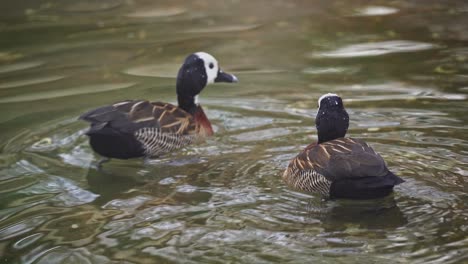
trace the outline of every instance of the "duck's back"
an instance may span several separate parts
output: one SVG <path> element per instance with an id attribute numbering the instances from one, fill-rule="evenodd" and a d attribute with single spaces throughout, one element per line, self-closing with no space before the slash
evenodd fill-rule
<path id="1" fill-rule="evenodd" d="M 308 152 L 309 159 L 313 161 L 317 171 L 328 179 L 334 181 L 347 178 L 378 177 L 386 175 L 388 170 L 382 157 L 377 153 L 365 142 L 363 140 L 351 138 L 341 138 L 322 143 L 317 145 Z"/>
<path id="2" fill-rule="evenodd" d="M 318 192 L 326 196 L 349 198 L 370 198 L 384 196 L 391 192 L 394 185 L 402 182 L 402 180 L 389 171 L 382 157 L 377 153 L 363 140 L 351 138 L 340 138 L 322 143 L 310 145 L 291 161 L 283 176 L 283 178 L 288 184 L 297 189 L 305 191 Z"/>
<path id="3" fill-rule="evenodd" d="M 156 102 L 151 102 L 144 100 L 129 100 L 98 108 L 90 111 L 80 116 L 80 119 L 90 122 L 91 126 L 87 134 L 90 138 L 90 143 L 93 149 L 98 153 L 106 157 L 125 159 L 144 156 L 158 156 L 184 146 L 191 143 L 195 140 L 202 130 L 201 126 L 195 119 L 193 115 L 176 106 L 168 103 Z M 199 111 L 203 112 L 200 106 Z"/>

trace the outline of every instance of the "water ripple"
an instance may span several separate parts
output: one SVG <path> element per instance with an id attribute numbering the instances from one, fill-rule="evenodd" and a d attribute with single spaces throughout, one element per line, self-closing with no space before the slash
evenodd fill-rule
<path id="1" fill-rule="evenodd" d="M 6 83 L 1 83 L 0 85 L 0 89 L 6 89 L 31 85 L 45 83 L 60 80 L 66 77 L 67 76 L 50 76 L 46 77 L 41 77 L 33 79 L 28 79 L 19 81 L 15 81 Z"/>
<path id="2" fill-rule="evenodd" d="M 182 14 L 188 11 L 184 8 L 176 7 L 171 7 L 173 8 L 168 8 L 162 9 L 164 8 L 152 9 L 146 9 L 137 11 L 127 14 L 128 17 L 139 18 L 153 18 L 168 17 Z"/>
<path id="3" fill-rule="evenodd" d="M 19 193 L 30 195 L 42 194 L 47 193 L 59 193 L 50 201 L 57 205 L 66 206 L 75 206 L 92 202 L 99 196 L 89 191 L 83 189 L 78 186 L 72 181 L 61 177 L 55 176 L 50 176 L 46 179 L 42 180 L 31 186 L 27 188 L 22 189 Z"/>
<path id="4" fill-rule="evenodd" d="M 393 1 L 390 5 L 374 6 L 353 1 L 318 1 L 313 4 L 303 1 L 231 1 L 223 2 L 195 1 L 181 5 L 167 0 L 152 4 L 120 0 L 65 2 L 34 4 L 29 0 L 20 5 L 7 4 L 0 23 L 5 51 L 0 52 L 0 88 L 1 136 L 0 171 L 0 235 L 2 260 L 8 263 L 311 263 L 464 263 L 468 252 L 468 221 L 466 184 L 468 157 L 466 134 L 467 63 L 465 2 L 458 5 Z M 152 159 L 112 160 L 99 169 L 93 165 L 100 157 L 89 147 L 85 124 L 76 120 L 80 113 L 99 105 L 106 105 L 122 99 L 145 98 L 157 101 L 174 101 L 174 80 L 183 57 L 199 49 L 219 55 L 221 64 L 240 76 L 241 84 L 220 85 L 203 91 L 201 100 L 215 131 L 214 136 L 168 155 Z M 295 155 L 316 138 L 314 126 L 318 98 L 325 92 L 340 93 L 350 115 L 349 136 L 365 139 L 384 158 L 389 169 L 406 180 L 389 197 L 369 201 L 323 200 L 318 195 L 292 191 L 282 182 L 281 173 Z M 17 23 L 9 18 L 20 13 Z"/>
<path id="5" fill-rule="evenodd" d="M 393 14 L 397 13 L 399 10 L 399 9 L 391 7 L 381 6 L 366 6 L 368 7 L 361 8 L 357 10 L 356 9 L 356 14 L 353 15 L 355 16 L 381 16 Z"/>
<path id="6" fill-rule="evenodd" d="M 0 66 L 0 73 L 7 73 L 24 70 L 41 66 L 42 65 L 46 63 L 39 61 L 32 61 L 30 62 L 23 62 L 13 63 L 6 65 L 4 65 Z"/>
<path id="7" fill-rule="evenodd" d="M 0 103 L 11 103 L 28 102 L 32 101 L 49 99 L 84 94 L 96 93 L 115 90 L 128 88 L 135 85 L 137 83 L 118 83 L 114 84 L 104 84 L 84 86 L 77 87 L 71 88 L 64 90 L 54 90 L 42 92 L 27 94 L 18 95 L 14 96 L 4 97 L 0 99 Z"/>
<path id="8" fill-rule="evenodd" d="M 180 67 L 180 65 L 178 64 L 155 64 L 151 65 L 147 65 L 139 66 L 127 69 L 123 71 L 123 73 L 136 76 L 147 76 L 152 77 L 171 78 L 175 78 Z"/>
<path id="9" fill-rule="evenodd" d="M 259 24 L 255 25 L 235 25 L 217 26 L 201 28 L 196 28 L 185 30 L 184 29 L 184 33 L 193 33 L 197 34 L 208 33 L 228 33 L 233 32 L 248 31 L 256 29 L 261 26 Z"/>
<path id="10" fill-rule="evenodd" d="M 333 51 L 311 54 L 310 57 L 341 58 L 366 57 L 379 56 L 388 54 L 406 52 L 414 52 L 427 50 L 437 48 L 437 45 L 426 43 L 413 41 L 399 40 L 394 40 L 390 41 L 386 41 L 366 43 L 356 44 L 349 45 L 338 49 Z"/>

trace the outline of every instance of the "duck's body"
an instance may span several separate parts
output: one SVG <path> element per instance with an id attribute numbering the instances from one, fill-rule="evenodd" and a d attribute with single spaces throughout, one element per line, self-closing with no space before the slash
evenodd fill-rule
<path id="1" fill-rule="evenodd" d="M 202 107 L 198 106 L 193 115 L 180 108 L 169 103 L 153 102 L 138 100 L 125 101 L 96 109 L 84 114 L 80 118 L 91 123 L 90 130 L 86 133 L 89 137 L 91 146 L 95 152 L 105 157 L 124 159 L 146 156 L 156 157 L 167 153 L 212 135 L 213 131 L 210 123 L 203 111 Z"/>
<path id="2" fill-rule="evenodd" d="M 197 96 L 206 85 L 213 82 L 233 82 L 237 81 L 235 76 L 222 72 L 218 67 L 216 60 L 211 55 L 204 53 L 195 53 L 188 57 L 179 71 L 177 82 L 177 90 L 179 106 L 161 102 L 151 102 L 144 100 L 128 100 L 101 107 L 90 111 L 80 116 L 81 119 L 90 123 L 90 130 L 86 133 L 89 137 L 91 147 L 97 153 L 107 158 L 128 159 L 138 157 L 157 157 L 202 139 L 213 134 L 213 129 L 201 106 L 195 102 Z"/>
<path id="3" fill-rule="evenodd" d="M 326 197 L 335 198 L 359 198 L 363 199 L 380 197 L 388 195 L 392 190 L 394 186 L 402 181 L 388 170 L 382 157 L 377 153 L 363 140 L 351 138 L 339 138 L 334 140 L 329 141 L 319 144 L 311 144 L 292 160 L 283 175 L 283 179 L 292 187 L 299 190 L 311 192 L 316 192 Z"/>
<path id="4" fill-rule="evenodd" d="M 340 98 L 331 93 L 328 97 L 323 97 L 319 100 L 319 110 L 316 120 L 319 137 L 319 141 L 307 147 L 292 160 L 283 175 L 283 180 L 291 187 L 298 190 L 318 193 L 325 197 L 334 198 L 367 199 L 387 196 L 392 191 L 394 186 L 404 181 L 389 171 L 382 157 L 377 153 L 363 140 L 352 138 L 344 138 L 349 124 L 349 119 Z M 320 105 L 323 98 L 327 100 Z"/>

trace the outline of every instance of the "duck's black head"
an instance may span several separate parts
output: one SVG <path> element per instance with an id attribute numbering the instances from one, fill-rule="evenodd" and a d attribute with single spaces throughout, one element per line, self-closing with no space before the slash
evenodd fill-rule
<path id="1" fill-rule="evenodd" d="M 208 53 L 202 52 L 198 52 L 190 55 L 186 58 L 178 73 L 176 89 L 178 97 L 178 102 L 180 107 L 189 112 L 193 112 L 196 108 L 196 99 L 198 95 L 208 84 L 216 82 L 237 82 L 238 80 L 234 75 L 223 72 L 220 68 L 216 59 Z"/>
<path id="2" fill-rule="evenodd" d="M 318 133 L 318 144 L 339 138 L 344 137 L 346 133 L 349 126 L 349 117 L 344 107 L 342 100 L 338 95 L 329 93 L 320 97 L 318 101 L 319 107 L 317 115 L 315 120 L 316 126 Z"/>

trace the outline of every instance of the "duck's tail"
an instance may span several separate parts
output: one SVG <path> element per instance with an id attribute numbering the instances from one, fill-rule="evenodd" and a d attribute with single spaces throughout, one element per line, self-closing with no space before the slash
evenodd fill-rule
<path id="1" fill-rule="evenodd" d="M 384 197 L 388 195 L 392 192 L 394 186 L 404 182 L 404 180 L 389 171 L 385 176 L 377 177 L 348 178 L 343 179 L 333 182 L 330 189 L 330 198 L 366 199 L 370 199 Z"/>

